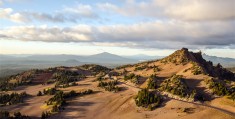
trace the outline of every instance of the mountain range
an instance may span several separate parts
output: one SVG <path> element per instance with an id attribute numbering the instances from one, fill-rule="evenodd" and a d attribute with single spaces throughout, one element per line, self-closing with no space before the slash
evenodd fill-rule
<path id="1" fill-rule="evenodd" d="M 186 47 L 176 51 L 170 55 L 158 60 L 150 60 L 138 63 L 125 65 L 121 65 L 115 68 L 110 68 L 95 64 L 86 64 L 78 66 L 62 66 L 39 69 L 37 68 L 3 78 L 0 83 L 1 102 L 0 110 L 5 110 L 5 114 L 9 112 L 15 116 L 20 116 L 25 115 L 34 118 L 49 118 L 53 119 L 66 118 L 75 118 L 90 119 L 95 117 L 97 119 L 141 119 L 145 118 L 152 119 L 196 119 L 200 118 L 215 119 L 234 119 L 235 115 L 235 74 L 225 68 L 219 64 L 213 66 L 213 62 L 205 60 L 200 52 L 195 52 L 189 51 Z M 108 53 L 103 53 L 100 55 L 92 55 L 92 58 L 101 58 L 98 60 L 107 60 L 105 59 L 117 60 L 121 56 L 107 57 Z M 82 63 L 74 59 L 62 61 L 64 62 L 77 63 Z M 8 97 L 13 97 L 10 101 Z M 20 112 L 19 114 L 14 112 Z"/>
<path id="2" fill-rule="evenodd" d="M 113 68 L 117 66 L 128 64 L 132 64 L 144 61 L 150 60 L 154 60 L 164 58 L 164 56 L 151 56 L 143 54 L 132 55 L 128 56 L 121 56 L 113 54 L 106 52 L 105 52 L 97 54 L 85 56 L 83 55 L 69 55 L 65 54 L 53 55 L 0 55 L 0 76 L 4 76 L 17 73 L 28 69 L 39 68 L 46 68 L 58 66 L 76 66 L 84 64 L 98 64 L 106 66 L 110 68 Z M 223 66 L 226 67 L 235 67 L 235 59 L 231 58 L 225 58 L 221 57 L 211 56 L 204 54 L 203 53 L 202 57 L 208 61 L 212 61 L 215 65 L 219 63 Z"/>

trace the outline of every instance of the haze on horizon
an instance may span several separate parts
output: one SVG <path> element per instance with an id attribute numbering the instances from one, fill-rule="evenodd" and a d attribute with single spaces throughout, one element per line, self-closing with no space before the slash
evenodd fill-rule
<path id="1" fill-rule="evenodd" d="M 142 54 L 164 56 L 171 54 L 174 50 L 186 47 L 194 51 L 202 50 L 203 53 L 215 56 L 235 58 L 235 0 L 145 0 L 122 0 L 118 1 L 106 0 L 98 0 L 100 1 L 91 0 L 87 1 L 83 0 L 62 0 L 58 1 L 38 0 L 0 0 L 0 54 L 80 54 L 84 55 L 95 54 L 103 52 L 107 52 L 119 55 L 129 55 Z"/>

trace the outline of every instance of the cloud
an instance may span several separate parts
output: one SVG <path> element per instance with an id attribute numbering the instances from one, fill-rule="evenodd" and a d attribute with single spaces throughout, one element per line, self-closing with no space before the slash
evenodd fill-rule
<path id="1" fill-rule="evenodd" d="M 124 5 L 120 6 L 108 3 L 101 3 L 96 5 L 101 9 L 105 11 L 109 11 L 110 10 L 116 13 L 118 13 L 127 16 L 136 16 L 151 17 L 161 19 L 171 19 L 189 21 L 203 21 L 224 20 L 235 20 L 235 0 L 161 0 L 163 1 L 157 0 L 153 0 L 136 2 L 137 1 L 133 0 L 126 2 Z"/>
<path id="2" fill-rule="evenodd" d="M 55 27 L 39 26 L 41 27 L 33 26 L 20 26 L 4 28 L 0 30 L 0 39 L 11 39 L 29 41 L 57 42 L 84 42 L 91 43 L 97 45 L 103 45 L 124 47 L 147 48 L 165 48 L 163 49 L 181 48 L 182 46 L 187 47 L 193 48 L 206 47 L 210 48 L 223 47 L 229 47 L 234 48 L 235 42 L 235 23 L 216 22 L 198 23 L 190 24 L 185 22 L 175 21 L 168 21 L 164 22 L 157 21 L 153 22 L 139 23 L 127 25 L 118 24 L 116 25 L 90 26 L 92 25 L 79 25 L 71 27 Z"/>
<path id="3" fill-rule="evenodd" d="M 26 22 L 29 20 L 22 15 L 23 14 L 17 13 L 13 13 L 13 9 L 9 8 L 4 8 L 6 9 L 1 8 L 3 9 L 0 8 L 0 18 L 3 18 L 11 20 L 11 21 L 20 23 L 21 22 Z"/>
<path id="4" fill-rule="evenodd" d="M 91 6 L 89 5 L 79 4 L 77 5 L 75 6 L 77 7 L 65 7 L 62 11 L 62 13 L 66 14 L 67 13 L 74 15 L 72 16 L 77 16 L 77 18 L 81 17 L 80 18 L 84 17 L 89 18 L 95 18 L 99 16 L 95 13 L 94 12 Z"/>
<path id="5" fill-rule="evenodd" d="M 13 39 L 27 41 L 34 41 L 53 42 L 80 42 L 87 41 L 87 42 L 90 40 L 89 35 L 85 35 L 90 33 L 89 28 L 89 27 L 84 25 L 82 26 L 83 25 L 79 26 L 71 28 L 65 28 L 53 27 L 49 28 L 46 26 L 34 27 L 36 26 L 24 26 L 10 27 L 4 30 L 1 30 L 0 33 L 0 39 L 2 35 L 3 37 L 5 40 L 7 36 L 8 39 Z M 77 29 L 77 27 L 81 28 L 79 29 Z"/>
<path id="6" fill-rule="evenodd" d="M 14 12 L 12 8 L 4 8 L 0 9 L 0 18 L 3 18 L 8 19 L 11 21 L 19 23 L 25 23 L 34 21 L 49 22 L 72 22 L 76 23 L 78 20 L 85 19 L 94 19 L 98 18 L 98 15 L 96 14 L 95 13 L 90 5 L 87 5 L 79 4 L 74 7 L 66 7 L 63 9 L 59 11 L 52 13 L 53 14 L 34 12 L 24 11 L 18 12 Z"/>
<path id="7" fill-rule="evenodd" d="M 45 13 L 29 11 L 19 11 L 15 12 L 12 8 L 4 8 L 0 9 L 0 13 L 6 9 L 11 9 L 12 11 L 4 16 L 0 18 L 8 19 L 14 22 L 21 22 L 26 23 L 34 21 L 47 22 L 55 22 L 59 23 L 66 22 L 71 22 L 76 23 L 80 20 L 85 19 L 93 20 L 94 19 L 106 17 L 107 18 L 113 15 L 121 15 L 126 16 L 127 19 L 132 19 L 132 17 L 152 18 L 162 20 L 176 20 L 189 22 L 190 21 L 230 21 L 235 20 L 235 10 L 234 3 L 235 5 L 235 0 L 146 0 L 137 0 L 128 0 L 121 4 L 116 5 L 108 2 L 104 3 L 96 3 L 95 5 L 83 4 L 77 4 L 73 6 L 68 6 L 56 11 L 51 11 L 51 13 Z M 0 0 L 0 4 L 7 1 Z M 114 14 L 105 14 L 111 12 Z"/>

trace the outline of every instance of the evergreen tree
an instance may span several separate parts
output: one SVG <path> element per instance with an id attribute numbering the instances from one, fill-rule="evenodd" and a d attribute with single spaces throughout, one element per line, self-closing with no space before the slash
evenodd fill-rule
<path id="1" fill-rule="evenodd" d="M 42 92 L 40 90 L 37 95 L 38 96 L 42 96 Z"/>

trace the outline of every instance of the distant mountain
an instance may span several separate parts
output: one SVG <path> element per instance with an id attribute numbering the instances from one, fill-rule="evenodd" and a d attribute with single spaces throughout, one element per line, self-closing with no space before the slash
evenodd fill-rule
<path id="1" fill-rule="evenodd" d="M 60 66 L 76 66 L 84 64 L 98 64 L 113 68 L 120 65 L 136 63 L 138 62 L 138 60 L 126 58 L 113 54 L 105 52 L 97 54 L 88 56 L 76 55 L 67 55 L 63 54 L 59 55 L 0 55 L 0 72 L 4 72 L 0 74 L 0 78 L 1 76 L 5 76 L 8 74 L 7 72 L 12 75 L 12 73 L 8 71 L 20 72 L 19 71 L 31 69 L 36 68 L 40 69 L 42 68 L 46 68 Z"/>
<path id="2" fill-rule="evenodd" d="M 137 63 L 138 61 L 139 60 L 131 59 L 127 58 L 113 54 L 106 52 L 104 52 L 102 53 L 89 56 L 86 57 L 86 61 L 88 62 L 97 63 L 101 63 L 116 64 L 124 64 L 133 63 Z"/>
<path id="3" fill-rule="evenodd" d="M 163 59 L 163 56 L 150 56 L 143 54 L 134 55 L 130 56 L 121 56 L 113 54 L 107 52 L 103 52 L 98 54 L 85 56 L 79 55 L 68 55 L 64 54 L 58 55 L 1 55 L 0 53 L 0 72 L 5 72 L 3 75 L 7 74 L 6 72 L 13 71 L 18 71 L 35 68 L 45 68 L 59 66 L 76 66 L 84 64 L 98 64 L 106 66 L 112 68 L 122 65 L 127 64 L 132 64 L 137 63 L 143 61 L 159 59 Z M 231 58 L 225 58 L 213 56 L 209 56 L 203 53 L 202 57 L 208 61 L 212 61 L 214 65 L 218 64 L 219 63 L 225 67 L 235 67 L 235 59 Z"/>
<path id="4" fill-rule="evenodd" d="M 130 59 L 134 59 L 140 61 L 152 60 L 164 58 L 166 56 L 151 56 L 143 54 L 136 54 L 138 55 L 126 56 L 122 56 Z"/>
<path id="5" fill-rule="evenodd" d="M 59 55 L 34 55 L 26 57 L 24 58 L 28 60 L 32 60 L 49 61 L 68 61 L 72 59 L 73 61 L 75 60 L 81 62 L 91 63 L 95 63 L 99 64 L 101 63 L 114 64 L 112 63 L 117 64 L 136 63 L 137 61 L 138 60 L 134 60 L 126 58 L 120 56 L 105 52 L 97 54 L 88 56 L 76 55 L 63 55 L 65 54 Z"/>
<path id="6" fill-rule="evenodd" d="M 227 58 L 214 56 L 210 56 L 205 54 L 201 55 L 204 56 L 202 57 L 208 61 L 212 61 L 214 64 L 215 65 L 219 63 L 223 66 L 226 67 L 235 67 L 235 59 L 233 58 Z"/>
<path id="7" fill-rule="evenodd" d="M 0 61 L 5 60 L 13 60 L 14 59 L 15 60 L 20 58 L 14 56 L 8 55 L 6 55 L 0 54 Z"/>
<path id="8" fill-rule="evenodd" d="M 83 56 L 75 55 L 68 55 L 62 54 L 60 55 L 34 55 L 26 57 L 25 58 L 32 60 L 48 61 L 64 61 L 72 59 L 78 60 L 83 58 Z"/>

